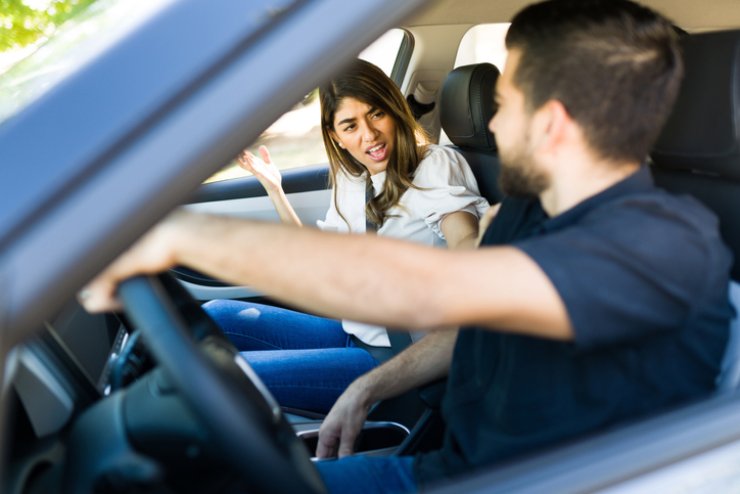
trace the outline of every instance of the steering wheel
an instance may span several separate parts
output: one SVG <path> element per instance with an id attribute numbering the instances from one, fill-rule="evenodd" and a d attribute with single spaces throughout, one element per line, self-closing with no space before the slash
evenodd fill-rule
<path id="1" fill-rule="evenodd" d="M 251 367 L 187 291 L 171 275 L 163 274 L 155 277 L 135 277 L 120 283 L 118 293 L 128 317 L 141 331 L 149 348 L 178 392 L 209 431 L 218 448 L 224 452 L 223 458 L 260 492 L 304 492 L 316 494 L 325 493 L 326 489 L 304 446 L 283 416 L 280 407 Z"/>

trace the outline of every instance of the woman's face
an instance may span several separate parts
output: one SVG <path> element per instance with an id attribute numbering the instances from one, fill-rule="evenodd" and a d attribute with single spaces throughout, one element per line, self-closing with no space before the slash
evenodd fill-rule
<path id="1" fill-rule="evenodd" d="M 340 147 L 346 150 L 373 175 L 385 171 L 392 153 L 395 141 L 396 125 L 394 119 L 384 111 L 348 96 L 340 101 L 334 117 L 332 136 Z"/>

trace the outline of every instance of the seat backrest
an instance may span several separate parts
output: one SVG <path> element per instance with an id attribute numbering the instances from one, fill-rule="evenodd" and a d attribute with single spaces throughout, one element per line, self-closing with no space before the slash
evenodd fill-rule
<path id="1" fill-rule="evenodd" d="M 477 180 L 480 192 L 492 204 L 500 202 L 502 198 L 498 185 L 499 164 L 495 139 L 488 129 L 488 124 L 497 109 L 494 103 L 494 91 L 497 80 L 500 74 L 498 69 L 489 62 L 458 67 L 451 71 L 443 85 L 440 103 L 440 117 L 442 127 L 452 143 L 454 148 L 466 158 Z"/>
<path id="2" fill-rule="evenodd" d="M 720 220 L 720 228 L 724 239 L 735 255 L 732 273 L 733 280 L 740 280 L 740 30 L 712 33 L 704 33 L 687 36 L 682 39 L 685 67 L 685 76 L 676 104 L 651 155 L 653 174 L 658 185 L 675 192 L 692 194 L 714 211 Z"/>
<path id="3" fill-rule="evenodd" d="M 740 237 L 740 30 L 711 33 L 704 33 L 686 36 L 681 40 L 685 66 L 685 76 L 674 108 L 651 155 L 651 168 L 657 184 L 675 193 L 690 193 L 715 212 L 720 222 L 720 230 L 725 242 L 733 252 L 734 260 L 731 276 L 730 297 L 736 309 L 740 308 Z M 730 338 L 717 384 L 720 392 L 740 388 L 740 322 L 736 316 L 732 324 Z"/>
<path id="4" fill-rule="evenodd" d="M 736 282 L 730 282 L 730 300 L 736 311 L 735 316 L 731 323 L 729 339 L 727 345 L 720 372 L 716 380 L 716 387 L 719 392 L 731 391 L 740 387 L 740 284 Z"/>

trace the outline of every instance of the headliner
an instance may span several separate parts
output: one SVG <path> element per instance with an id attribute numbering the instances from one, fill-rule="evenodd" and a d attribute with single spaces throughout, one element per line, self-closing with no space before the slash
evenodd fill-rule
<path id="1" fill-rule="evenodd" d="M 455 24 L 474 24 L 500 22 L 508 22 L 514 14 L 524 6 L 533 2 L 525 0 L 439 0 L 431 2 L 431 6 L 409 20 L 405 25 L 412 26 Z M 740 27 L 740 7 L 737 0 L 643 0 L 642 3 L 664 14 L 677 25 L 688 31 L 715 30 Z"/>

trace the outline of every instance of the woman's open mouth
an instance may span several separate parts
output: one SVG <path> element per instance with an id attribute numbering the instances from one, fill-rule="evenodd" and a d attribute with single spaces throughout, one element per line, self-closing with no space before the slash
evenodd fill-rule
<path id="1" fill-rule="evenodd" d="M 375 161 L 384 161 L 387 156 L 387 148 L 385 144 L 381 143 L 370 148 L 365 152 Z"/>

